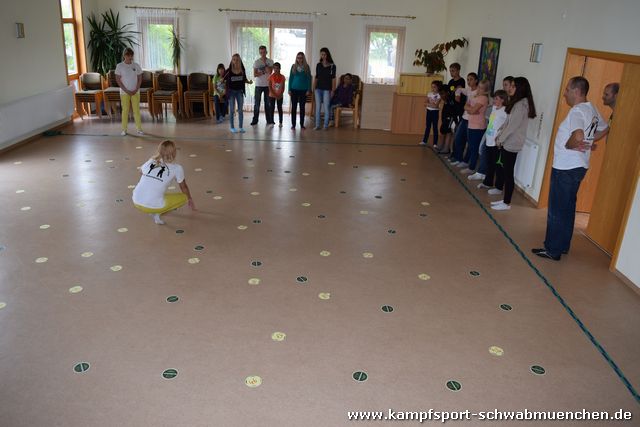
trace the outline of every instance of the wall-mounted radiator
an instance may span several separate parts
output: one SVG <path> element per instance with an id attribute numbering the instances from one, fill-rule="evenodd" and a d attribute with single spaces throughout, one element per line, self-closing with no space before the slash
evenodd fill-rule
<path id="1" fill-rule="evenodd" d="M 515 182 L 523 188 L 531 188 L 533 184 L 539 151 L 539 146 L 533 141 L 527 138 L 522 150 L 518 155 L 515 167 Z"/>
<path id="2" fill-rule="evenodd" d="M 74 90 L 72 86 L 61 88 L 0 105 L 0 149 L 6 148 L 15 143 L 30 137 L 70 120 L 74 110 Z"/>

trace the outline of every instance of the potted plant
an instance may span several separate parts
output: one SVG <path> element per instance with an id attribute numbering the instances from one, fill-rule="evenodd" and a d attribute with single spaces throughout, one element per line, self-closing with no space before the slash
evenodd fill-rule
<path id="1" fill-rule="evenodd" d="M 423 65 L 426 69 L 427 74 L 437 73 L 446 69 L 444 58 L 450 51 L 458 47 L 463 47 L 468 45 L 468 39 L 464 38 L 459 38 L 448 42 L 436 44 L 431 50 L 427 50 L 419 49 L 415 51 L 415 59 L 413 63 L 414 66 Z"/>
<path id="2" fill-rule="evenodd" d="M 94 71 L 106 76 L 109 70 L 113 70 L 122 59 L 122 54 L 125 48 L 138 44 L 136 40 L 138 32 L 129 30 L 131 23 L 122 25 L 119 20 L 119 13 L 115 14 L 111 9 L 101 15 L 102 21 L 93 14 L 88 19 L 90 27 L 89 47 L 91 51 L 91 66 Z"/>
<path id="3" fill-rule="evenodd" d="M 172 28 L 171 33 L 171 37 L 172 61 L 175 73 L 180 73 L 180 64 L 181 54 L 184 47 L 182 39 Z"/>

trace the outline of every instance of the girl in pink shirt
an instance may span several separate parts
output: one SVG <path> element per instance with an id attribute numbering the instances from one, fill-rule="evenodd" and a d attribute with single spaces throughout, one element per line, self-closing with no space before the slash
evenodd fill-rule
<path id="1" fill-rule="evenodd" d="M 485 112 L 488 105 L 488 95 L 490 88 L 490 82 L 485 79 L 478 84 L 476 96 L 470 98 L 464 108 L 468 115 L 468 143 L 467 150 L 469 150 L 469 165 L 467 169 L 464 169 L 460 172 L 466 174 L 471 173 L 475 170 L 479 154 L 479 146 L 486 129 L 487 125 L 485 117 Z"/>

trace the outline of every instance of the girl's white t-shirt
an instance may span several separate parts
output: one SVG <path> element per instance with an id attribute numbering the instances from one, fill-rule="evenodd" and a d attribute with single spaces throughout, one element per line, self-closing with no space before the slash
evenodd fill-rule
<path id="1" fill-rule="evenodd" d="M 171 182 L 175 179 L 178 184 L 184 182 L 184 171 L 181 165 L 172 163 L 162 163 L 156 164 L 153 159 L 150 159 L 141 166 L 141 171 L 142 175 L 139 182 L 133 192 L 132 199 L 134 204 L 148 208 L 155 209 L 163 208 L 165 204 L 164 195 Z"/>
<path id="2" fill-rule="evenodd" d="M 433 102 L 434 103 L 439 103 L 440 99 L 440 95 L 437 93 L 433 92 L 429 92 L 427 95 L 429 101 Z M 439 110 L 439 108 L 435 107 L 428 106 L 427 109 L 428 110 Z"/>
<path id="3" fill-rule="evenodd" d="M 486 146 L 491 147 L 496 146 L 495 140 L 498 132 L 505 122 L 507 118 L 504 106 L 499 108 L 493 106 L 491 112 L 488 125 L 485 133 L 486 137 Z"/>
<path id="4" fill-rule="evenodd" d="M 139 64 L 133 62 L 130 64 L 124 63 L 126 62 L 122 62 L 116 65 L 115 74 L 120 76 L 121 81 L 124 86 L 130 91 L 135 89 L 137 85 L 137 80 L 139 75 L 143 72 Z M 121 87 L 121 94 L 125 93 Z"/>

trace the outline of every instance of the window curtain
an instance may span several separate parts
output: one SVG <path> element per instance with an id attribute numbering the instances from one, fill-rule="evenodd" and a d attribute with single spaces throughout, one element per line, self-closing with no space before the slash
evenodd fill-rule
<path id="1" fill-rule="evenodd" d="M 138 30 L 140 33 L 140 47 L 142 62 L 142 67 L 149 70 L 158 71 L 163 70 L 176 72 L 180 73 L 183 70 L 175 69 L 173 64 L 171 43 L 172 37 L 172 30 L 180 37 L 179 18 L 176 10 L 138 8 L 136 11 L 136 19 Z"/>
<path id="2" fill-rule="evenodd" d="M 391 23 L 389 18 L 379 17 L 362 17 L 361 22 L 363 45 L 361 60 L 361 65 L 363 81 L 367 83 L 392 84 L 397 84 L 403 65 L 406 27 L 399 25 L 399 22 Z M 375 65 L 370 60 L 372 52 L 372 47 L 386 54 L 387 58 L 387 62 L 386 67 L 378 61 Z M 371 39 L 371 33 L 390 33 L 397 34 L 396 43 L 392 44 L 389 40 L 383 40 L 378 38 L 373 42 L 374 46 L 372 46 Z M 388 71 L 380 68 L 394 66 L 394 71 L 392 79 L 388 74 Z M 404 21 L 404 19 L 396 19 L 394 20 Z"/>

